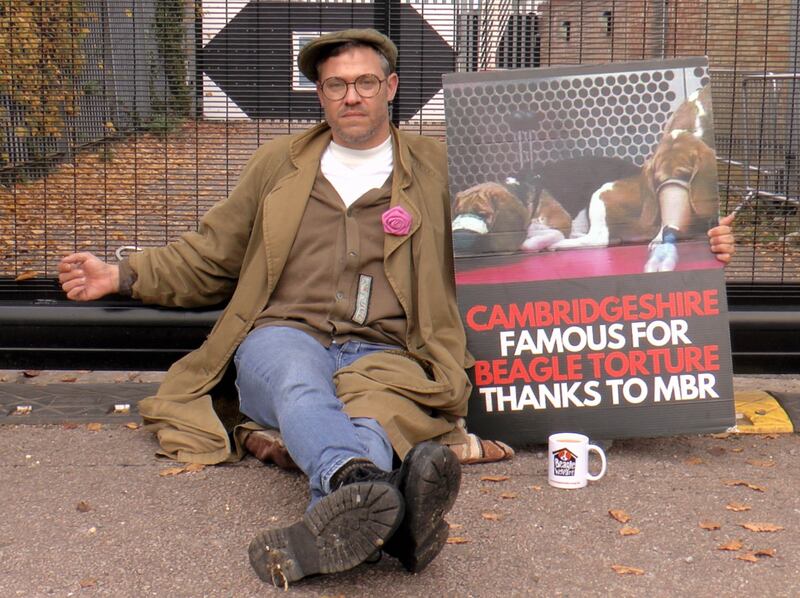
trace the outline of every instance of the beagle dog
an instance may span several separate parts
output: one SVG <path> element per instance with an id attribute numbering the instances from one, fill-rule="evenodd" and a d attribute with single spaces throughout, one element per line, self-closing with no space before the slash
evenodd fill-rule
<path id="1" fill-rule="evenodd" d="M 716 157 L 714 152 L 710 89 L 706 86 L 690 95 L 668 120 L 656 150 L 642 168 L 616 158 L 590 156 L 567 159 L 523 171 L 516 177 L 508 177 L 503 184 L 492 182 L 479 184 L 457 194 L 453 206 L 453 234 L 455 254 L 508 252 L 519 250 L 533 251 L 588 247 L 602 247 L 618 243 L 650 243 L 651 256 L 644 269 L 650 271 L 674 269 L 677 262 L 676 240 L 706 229 L 716 216 L 717 198 Z M 664 223 L 664 205 L 679 207 L 680 216 Z"/>
<path id="2" fill-rule="evenodd" d="M 718 196 L 715 152 L 709 142 L 713 143 L 709 97 L 711 92 L 705 87 L 692 95 L 677 109 L 668 122 L 657 147 L 638 175 L 604 183 L 591 194 L 588 210 L 589 230 L 585 235 L 560 241 L 550 246 L 550 250 L 586 247 L 603 247 L 613 243 L 650 241 L 650 256 L 644 267 L 644 271 L 665 271 L 674 269 L 677 262 L 676 240 L 704 232 L 716 217 Z"/>
<path id="3" fill-rule="evenodd" d="M 564 238 L 588 232 L 588 221 L 585 217 L 587 198 L 603 182 L 638 172 L 638 168 L 630 163 L 616 158 L 594 157 L 581 157 L 552 163 L 521 172 L 517 177 L 507 177 L 503 184 L 492 182 L 478 184 L 457 194 L 452 208 L 454 245 L 457 254 L 472 253 L 501 252 L 542 249 Z"/>

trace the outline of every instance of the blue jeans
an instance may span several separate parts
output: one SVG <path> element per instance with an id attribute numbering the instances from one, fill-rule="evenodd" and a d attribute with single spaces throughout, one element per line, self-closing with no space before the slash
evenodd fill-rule
<path id="1" fill-rule="evenodd" d="M 239 347 L 234 357 L 237 374 L 236 380 L 241 412 L 260 425 L 280 431 L 288 451 L 298 466 L 309 478 L 312 504 L 331 491 L 329 480 L 340 467 L 353 458 L 367 458 L 382 470 L 391 471 L 393 450 L 385 431 L 376 420 L 369 418 L 350 418 L 343 410 L 343 404 L 336 395 L 333 378 L 336 371 L 371 353 L 397 347 L 360 341 L 351 341 L 326 348 L 310 335 L 294 328 L 275 326 L 268 326 L 254 329 Z"/>

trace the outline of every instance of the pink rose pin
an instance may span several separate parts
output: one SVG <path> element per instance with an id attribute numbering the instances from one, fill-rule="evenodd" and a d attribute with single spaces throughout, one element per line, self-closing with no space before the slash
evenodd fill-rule
<path id="1" fill-rule="evenodd" d="M 384 231 L 388 234 L 399 236 L 407 235 L 411 229 L 412 219 L 411 215 L 401 206 L 396 206 L 383 213 L 381 218 L 383 225 Z"/>

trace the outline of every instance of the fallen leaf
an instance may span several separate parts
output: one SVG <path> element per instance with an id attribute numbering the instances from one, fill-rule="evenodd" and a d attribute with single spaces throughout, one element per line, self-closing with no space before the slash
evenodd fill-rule
<path id="1" fill-rule="evenodd" d="M 702 521 L 698 524 L 700 528 L 710 531 L 718 530 L 722 527 L 719 523 L 711 521 Z"/>
<path id="2" fill-rule="evenodd" d="M 502 519 L 503 518 L 500 514 L 493 512 L 483 512 L 482 514 L 481 512 L 481 517 L 486 520 L 493 521 L 498 521 Z"/>
<path id="3" fill-rule="evenodd" d="M 159 471 L 159 476 L 164 477 L 178 475 L 184 472 L 184 467 L 171 467 L 170 468 L 166 468 Z"/>
<path id="4" fill-rule="evenodd" d="M 79 426 L 79 424 L 72 422 L 69 422 L 62 424 L 62 429 L 68 430 L 77 429 Z"/>
<path id="5" fill-rule="evenodd" d="M 761 435 L 761 438 L 764 439 L 775 439 L 779 438 L 779 435 L 774 433 L 767 433 L 769 434 L 765 434 Z"/>
<path id="6" fill-rule="evenodd" d="M 61 382 L 68 383 L 73 383 L 77 381 L 77 377 L 73 376 L 65 376 L 60 379 Z"/>
<path id="7" fill-rule="evenodd" d="M 622 565 L 612 565 L 611 568 L 617 573 L 621 575 L 644 575 L 644 570 L 639 568 Z"/>
<path id="8" fill-rule="evenodd" d="M 746 463 L 756 467 L 765 468 L 772 468 L 776 466 L 776 462 L 772 460 L 763 460 L 751 458 L 746 460 Z"/>
<path id="9" fill-rule="evenodd" d="M 83 500 L 81 500 L 76 504 L 76 509 L 78 512 L 85 513 L 90 511 L 91 507 L 89 503 Z"/>
<path id="10" fill-rule="evenodd" d="M 538 492 L 542 490 L 542 486 L 538 485 L 533 485 L 529 487 L 531 488 L 530 489 Z"/>
<path id="11" fill-rule="evenodd" d="M 689 465 L 695 465 L 704 464 L 705 462 L 702 458 L 695 456 L 693 456 L 686 459 L 685 463 Z"/>
<path id="12" fill-rule="evenodd" d="M 126 424 L 125 423 L 125 427 L 132 430 L 137 430 L 141 427 L 139 423 L 134 422 L 130 422 Z"/>
<path id="13" fill-rule="evenodd" d="M 94 422 L 92 423 L 88 423 L 86 426 L 87 430 L 94 432 L 97 432 L 103 429 L 103 425 L 100 423 Z"/>
<path id="14" fill-rule="evenodd" d="M 453 523 L 449 523 L 448 525 L 449 529 L 454 530 L 463 528 L 463 524 Z"/>
<path id="15" fill-rule="evenodd" d="M 516 499 L 519 495 L 515 492 L 503 492 L 498 496 L 503 499 Z"/>
<path id="16" fill-rule="evenodd" d="M 736 556 L 735 559 L 750 562 L 758 562 L 758 558 L 751 552 L 749 552 Z"/>
<path id="17" fill-rule="evenodd" d="M 706 452 L 714 456 L 719 456 L 723 455 L 726 451 L 725 447 L 717 446 L 716 447 L 712 447 L 706 450 L 708 451 Z"/>
<path id="18" fill-rule="evenodd" d="M 775 532 L 780 531 L 785 529 L 784 527 L 777 525 L 769 523 L 753 522 L 741 524 L 741 528 L 742 527 L 750 531 L 757 532 Z"/>
<path id="19" fill-rule="evenodd" d="M 736 539 L 728 542 L 717 547 L 717 550 L 726 551 L 737 551 L 741 549 L 744 543 L 740 540 Z"/>
<path id="20" fill-rule="evenodd" d="M 478 491 L 482 494 L 490 494 L 491 492 L 490 488 L 482 487 Z"/>
<path id="21" fill-rule="evenodd" d="M 621 523 L 626 523 L 632 519 L 625 511 L 616 509 L 612 509 L 608 511 L 608 512 L 611 517 L 617 521 Z"/>
<path id="22" fill-rule="evenodd" d="M 776 553 L 776 549 L 762 549 L 752 552 L 756 556 L 761 556 L 774 557 Z"/>
<path id="23" fill-rule="evenodd" d="M 161 470 L 159 473 L 160 476 L 164 477 L 177 475 L 185 473 L 191 473 L 199 471 L 205 468 L 204 464 L 195 463 L 191 463 L 186 465 L 178 467 L 172 467 Z"/>
<path id="24" fill-rule="evenodd" d="M 480 478 L 481 481 L 496 482 L 501 482 L 509 480 L 510 478 L 509 476 L 501 475 L 485 475 Z"/>
<path id="25" fill-rule="evenodd" d="M 731 432 L 722 432 L 724 433 L 711 434 L 711 437 L 717 439 L 726 439 L 730 437 L 731 436 Z"/>
<path id="26" fill-rule="evenodd" d="M 624 525 L 619 531 L 620 536 L 630 536 L 637 535 L 641 532 L 638 528 L 630 526 Z"/>
<path id="27" fill-rule="evenodd" d="M 42 372 L 39 370 L 24 370 L 23 373 L 24 377 L 31 378 L 39 376 Z"/>
<path id="28" fill-rule="evenodd" d="M 728 504 L 724 507 L 728 510 L 736 512 L 743 512 L 751 510 L 752 506 L 742 503 L 732 502 Z"/>
<path id="29" fill-rule="evenodd" d="M 465 544 L 469 542 L 469 540 L 465 537 L 456 536 L 452 537 L 449 537 L 446 542 L 448 544 Z"/>
<path id="30" fill-rule="evenodd" d="M 94 587 L 97 583 L 97 579 L 95 578 L 84 578 L 79 581 L 79 584 L 81 588 L 85 588 Z"/>
<path id="31" fill-rule="evenodd" d="M 765 492 L 766 488 L 741 480 L 723 480 L 724 484 L 727 486 L 744 486 L 755 491 L 761 492 Z"/>
<path id="32" fill-rule="evenodd" d="M 735 447 L 728 449 L 732 452 L 737 453 L 741 453 L 745 450 L 744 449 L 743 447 Z"/>
<path id="33" fill-rule="evenodd" d="M 23 272 L 16 276 L 15 281 L 22 281 L 36 278 L 40 273 L 37 271 L 32 270 L 28 270 Z"/>

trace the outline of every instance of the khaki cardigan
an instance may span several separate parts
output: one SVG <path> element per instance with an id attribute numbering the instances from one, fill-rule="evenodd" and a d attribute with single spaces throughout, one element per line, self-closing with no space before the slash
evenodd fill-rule
<path id="1" fill-rule="evenodd" d="M 165 246 L 130 255 L 130 265 L 137 275 L 131 294 L 144 302 L 168 306 L 199 307 L 230 300 L 203 345 L 170 367 L 156 395 L 139 402 L 139 412 L 157 436 L 162 454 L 179 461 L 210 464 L 242 458 L 243 449 L 234 432 L 237 426 L 258 427 L 239 414 L 232 355 L 266 305 L 285 264 L 318 170 L 320 159 L 332 136 L 324 122 L 298 135 L 279 138 L 261 146 L 250 159 L 229 197 L 213 206 L 203 218 L 197 230 Z M 403 206 L 414 219 L 410 233 L 404 236 L 385 235 L 384 270 L 407 316 L 406 351 L 381 352 L 361 359 L 334 375 L 337 391 L 351 417 L 374 417 L 382 424 L 401 458 L 416 442 L 435 437 L 451 445 L 467 442 L 463 426 L 455 425 L 466 413 L 470 385 L 464 369 L 472 365 L 455 297 L 445 150 L 442 144 L 432 139 L 392 129 L 395 154 L 391 206 Z"/>

